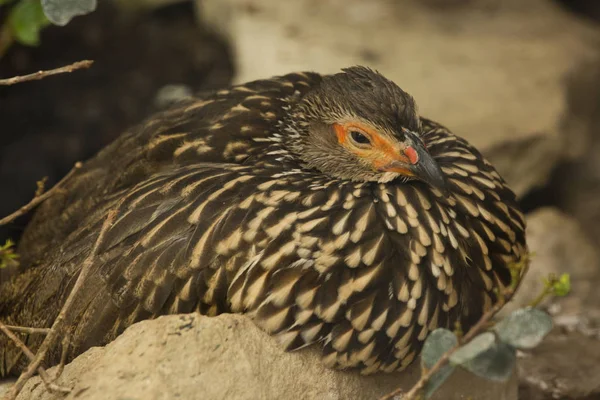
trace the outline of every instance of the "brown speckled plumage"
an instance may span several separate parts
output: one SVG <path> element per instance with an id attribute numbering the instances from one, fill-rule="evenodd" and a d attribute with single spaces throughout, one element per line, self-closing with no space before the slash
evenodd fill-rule
<path id="1" fill-rule="evenodd" d="M 96 238 L 108 210 L 117 206 L 119 215 L 100 245 L 93 271 L 76 302 L 71 358 L 92 346 L 107 343 L 134 322 L 164 314 L 195 312 L 211 315 L 227 312 L 246 313 L 290 350 L 316 343 L 323 348 L 324 364 L 337 368 L 357 367 L 364 373 L 402 369 L 415 359 L 428 333 L 438 327 L 451 327 L 459 320 L 466 329 L 495 301 L 494 290 L 510 283 L 508 265 L 525 254 L 524 220 L 511 191 L 491 165 L 472 146 L 437 123 L 418 117 L 412 98 L 382 76 L 363 68 L 354 68 L 333 76 L 299 73 L 249 83 L 184 101 L 128 132 L 90 161 L 66 183 L 67 192 L 49 200 L 38 212 L 21 243 L 24 269 L 19 276 L 0 285 L 0 319 L 9 324 L 47 328 L 56 316 Z M 341 151 L 329 137 L 331 123 L 346 117 L 368 122 L 393 140 L 421 142 L 443 175 L 442 187 L 412 178 L 372 170 Z M 3 336 L 0 340 L 0 375 L 16 372 L 25 361 Z M 29 337 L 30 346 L 39 345 L 39 337 Z M 57 362 L 58 351 L 52 352 L 49 363 Z"/>

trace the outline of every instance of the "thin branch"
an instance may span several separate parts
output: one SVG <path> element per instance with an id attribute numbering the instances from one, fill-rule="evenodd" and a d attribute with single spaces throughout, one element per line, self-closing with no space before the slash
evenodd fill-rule
<path id="1" fill-rule="evenodd" d="M 88 68 L 93 64 L 93 60 L 82 60 L 69 65 L 49 70 L 41 70 L 37 72 L 31 74 L 4 79 L 0 79 L 0 86 L 4 85 L 5 86 L 12 85 L 23 82 L 35 80 L 39 80 L 49 76 L 66 73 L 70 73 L 76 70 Z"/>
<path id="2" fill-rule="evenodd" d="M 63 183 L 74 174 L 74 172 L 81 168 L 83 163 L 77 162 L 68 174 L 52 188 L 46 192 L 43 193 L 39 190 L 40 186 L 39 184 L 34 198 L 27 204 L 11 214 L 4 218 L 0 219 L 0 226 L 5 225 L 13 221 L 19 217 L 27 213 L 41 203 L 46 200 L 58 191 Z"/>
<path id="3" fill-rule="evenodd" d="M 67 358 L 69 346 L 70 346 L 70 341 L 71 335 L 68 331 L 64 337 L 62 341 L 61 347 L 61 358 L 54 377 L 54 381 L 55 381 L 61 376 L 65 366 Z"/>
<path id="4" fill-rule="evenodd" d="M 119 208 L 119 203 L 114 209 L 109 212 L 103 224 L 102 228 L 90 253 L 84 262 L 78 277 L 66 300 L 46 337 L 37 352 L 34 360 L 30 363 L 28 367 L 19 377 L 16 383 L 13 385 L 5 398 L 7 400 L 15 400 L 25 384 L 33 375 L 45 358 L 47 353 L 52 347 L 62 331 L 63 326 L 75 302 L 76 297 L 87 278 L 95 259 L 100 243 L 102 243 L 105 235 L 108 229 L 112 224 Z"/>
<path id="5" fill-rule="evenodd" d="M 48 334 L 50 330 L 50 328 L 34 328 L 19 326 L 8 325 L 4 325 L 5 327 L 13 332 L 23 333 L 31 335 L 32 334 Z"/>
<path id="6" fill-rule="evenodd" d="M 552 294 L 552 287 L 550 286 L 546 286 L 529 304 L 528 306 L 534 308 L 536 307 L 544 301 L 548 295 Z"/>
<path id="7" fill-rule="evenodd" d="M 18 348 L 32 361 L 34 360 L 35 356 L 27 346 L 17 337 L 13 334 L 9 328 L 0 321 L 0 329 Z M 53 383 L 46 371 L 43 367 L 39 366 L 37 370 L 46 388 L 51 392 L 55 392 L 64 394 L 68 394 L 71 390 Z"/>
<path id="8" fill-rule="evenodd" d="M 515 289 L 511 288 L 507 288 L 503 292 L 499 300 L 486 312 L 482 316 L 479 320 L 464 336 L 460 337 L 456 345 L 447 351 L 441 356 L 433 367 L 425 372 L 416 383 L 402 398 L 402 400 L 415 400 L 435 373 L 436 373 L 448 363 L 452 354 L 465 344 L 471 341 L 474 337 L 487 328 L 490 321 L 511 298 L 514 293 Z M 400 388 L 397 389 L 383 396 L 378 400 L 390 400 L 404 391 Z"/>

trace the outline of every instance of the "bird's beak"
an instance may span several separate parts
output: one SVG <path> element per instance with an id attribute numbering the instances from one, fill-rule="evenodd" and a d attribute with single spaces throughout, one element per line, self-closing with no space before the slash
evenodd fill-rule
<path id="1" fill-rule="evenodd" d="M 408 176 L 412 176 L 440 190 L 446 195 L 448 192 L 448 188 L 444 173 L 434 159 L 427 150 L 419 137 L 414 132 L 405 132 L 407 138 L 406 142 L 407 146 L 401 155 L 397 156 L 397 159 L 387 164 L 384 169 L 385 171 L 396 172 Z"/>
<path id="2" fill-rule="evenodd" d="M 417 162 L 409 167 L 412 171 L 415 177 L 431 186 L 440 190 L 447 195 L 448 190 L 447 183 L 443 172 L 435 160 L 420 142 L 417 142 L 413 147 L 418 157 Z"/>

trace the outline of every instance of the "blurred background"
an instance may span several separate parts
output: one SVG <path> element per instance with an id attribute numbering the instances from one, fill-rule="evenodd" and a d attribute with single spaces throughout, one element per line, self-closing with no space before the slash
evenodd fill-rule
<path id="1" fill-rule="evenodd" d="M 575 294 L 553 306 L 559 326 L 578 331 L 600 349 L 600 294 L 596 287 L 600 282 L 600 0 L 128 0 L 99 1 L 96 10 L 74 19 L 64 27 L 51 25 L 35 12 L 39 0 L 0 0 L 0 79 L 90 59 L 96 61 L 90 69 L 11 86 L 0 86 L 0 216 L 7 215 L 32 199 L 38 179 L 48 176 L 48 187 L 65 175 L 76 161 L 88 159 L 125 130 L 152 113 L 191 93 L 299 70 L 329 73 L 357 63 L 375 68 L 414 96 L 422 114 L 443 124 L 478 147 L 497 168 L 518 195 L 528 219 L 528 239 L 534 255 L 529 294 L 548 272 L 570 272 Z M 590 380 L 590 367 L 600 376 L 598 361 L 586 367 L 587 381 L 570 365 L 556 368 L 571 371 L 570 392 L 559 398 L 600 398 L 600 379 Z M 0 241 L 19 238 L 28 220 L 25 216 L 9 227 L 0 227 Z M 544 391 L 533 384 L 525 399 Z M 23 3 L 29 7 L 15 18 L 15 9 Z M 33 28 L 22 20 L 38 20 Z M 584 397 L 595 391 L 599 397 Z M 533 375 L 536 366 L 527 366 Z"/>

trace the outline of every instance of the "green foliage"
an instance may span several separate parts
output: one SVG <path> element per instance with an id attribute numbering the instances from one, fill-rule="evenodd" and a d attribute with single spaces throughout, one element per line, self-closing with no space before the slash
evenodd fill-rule
<path id="1" fill-rule="evenodd" d="M 551 288 L 553 296 L 563 297 L 569 294 L 570 290 L 571 290 L 570 277 L 569 273 L 563 273 L 560 277 L 556 278 L 551 276 L 551 280 L 547 280 L 546 284 Z"/>
<path id="2" fill-rule="evenodd" d="M 493 346 L 495 342 L 495 338 L 494 334 L 490 332 L 486 332 L 475 337 L 468 343 L 461 347 L 451 355 L 450 362 L 456 365 L 463 365 L 479 356 Z"/>
<path id="3" fill-rule="evenodd" d="M 0 43 L 0 58 L 5 50 L 8 48 L 11 42 L 15 41 L 28 46 L 37 46 L 40 42 L 40 31 L 51 24 L 62 26 L 66 25 L 72 18 L 89 13 L 95 10 L 97 5 L 97 0 L 0 0 L 0 6 L 8 7 L 8 16 L 4 21 L 0 20 L 0 24 L 4 24 L 0 28 L 4 33 L 8 43 Z"/>
<path id="4" fill-rule="evenodd" d="M 516 290 L 527 270 L 532 256 L 532 254 L 527 254 L 522 257 L 519 261 L 511 263 L 508 265 L 511 276 L 511 280 L 510 289 L 512 291 Z"/>
<path id="5" fill-rule="evenodd" d="M 15 40 L 23 44 L 36 47 L 39 43 L 39 34 L 41 30 L 50 23 L 44 14 L 39 0 L 21 0 L 12 7 L 9 14 L 7 22 L 9 28 Z"/>
<path id="6" fill-rule="evenodd" d="M 457 337 L 462 337 L 462 329 L 458 325 L 456 331 L 457 335 L 446 329 L 437 329 L 431 333 L 425 341 L 421 357 L 421 363 L 423 371 L 429 370 L 445 355 L 449 354 L 449 362 L 436 372 L 426 384 L 422 393 L 425 399 L 430 398 L 433 394 L 451 374 L 456 367 L 465 369 L 478 376 L 494 381 L 505 381 L 510 377 L 515 366 L 517 349 L 530 349 L 536 347 L 551 330 L 553 325 L 551 317 L 543 311 L 532 307 L 528 307 L 513 312 L 485 332 L 477 334 L 473 339 L 462 344 Z M 563 274 L 559 277 L 552 275 L 544 280 L 544 288 L 532 303 L 538 304 L 547 296 L 566 296 L 570 290 L 570 275 Z M 525 270 L 526 265 L 522 264 L 510 269 L 514 279 L 508 293 L 512 294 Z"/>
<path id="7" fill-rule="evenodd" d="M 570 279 L 570 275 L 568 273 L 564 273 L 559 277 L 554 274 L 550 274 L 547 278 L 544 279 L 544 288 L 542 291 L 530 304 L 531 307 L 535 307 L 542 303 L 548 296 L 564 297 L 564 296 L 568 295 L 571 289 Z"/>
<path id="8" fill-rule="evenodd" d="M 9 266 L 15 265 L 19 262 L 16 260 L 20 257 L 14 251 L 14 244 L 11 240 L 7 240 L 4 245 L 0 246 L 0 269 L 5 268 Z"/>
<path id="9" fill-rule="evenodd" d="M 426 399 L 431 397 L 434 393 L 451 374 L 455 367 L 461 367 L 478 376 L 494 381 L 505 381 L 511 376 L 516 360 L 516 349 L 529 349 L 537 346 L 550 331 L 552 327 L 552 321 L 549 315 L 540 310 L 528 308 L 515 311 L 501 321 L 489 331 L 479 334 L 462 346 L 458 347 L 458 340 L 455 334 L 448 330 L 440 328 L 432 332 L 425 341 L 421 357 L 421 365 L 424 370 L 431 369 L 441 357 L 451 349 L 457 349 L 449 356 L 449 363 L 434 374 L 425 387 L 423 395 Z"/>
<path id="10" fill-rule="evenodd" d="M 494 326 L 493 330 L 496 332 L 500 340 L 517 349 L 530 349 L 539 345 L 543 339 L 551 330 L 553 325 L 551 317 L 546 313 L 540 310 L 531 308 L 517 310 Z"/>
<path id="11" fill-rule="evenodd" d="M 511 346 L 497 339 L 495 335 L 491 332 L 486 332 L 479 335 L 452 354 L 450 358 L 450 362 L 455 365 L 459 365 L 478 376 L 491 380 L 498 381 L 505 381 L 510 377 L 516 358 L 515 353 L 515 349 Z"/>
<path id="12" fill-rule="evenodd" d="M 41 5 L 46 16 L 54 25 L 65 26 L 74 17 L 87 14 L 95 10 L 97 6 L 97 0 L 41 0 Z"/>
<path id="13" fill-rule="evenodd" d="M 487 338 L 477 343 L 487 347 L 481 348 L 477 354 L 471 359 L 464 360 L 460 366 L 465 369 L 478 376 L 485 378 L 489 380 L 502 382 L 507 380 L 511 376 L 516 360 L 516 352 L 514 348 L 504 342 L 498 341 L 491 341 Z M 480 336 L 487 335 L 493 335 L 492 333 L 487 332 Z"/>
<path id="14" fill-rule="evenodd" d="M 421 355 L 421 366 L 423 370 L 431 369 L 446 352 L 454 347 L 459 343 L 454 333 L 444 328 L 438 328 L 431 333 L 424 344 Z M 435 373 L 427 383 L 424 392 L 425 397 L 429 398 L 438 388 L 452 373 L 455 367 L 452 365 L 448 364 Z"/>

